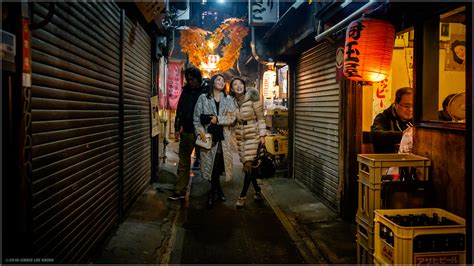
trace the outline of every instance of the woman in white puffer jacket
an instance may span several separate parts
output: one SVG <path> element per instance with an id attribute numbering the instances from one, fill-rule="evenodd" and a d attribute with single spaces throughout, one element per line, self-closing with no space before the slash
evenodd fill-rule
<path id="1" fill-rule="evenodd" d="M 235 131 L 238 151 L 245 175 L 243 188 L 239 198 L 238 199 L 236 205 L 237 208 L 241 208 L 245 206 L 246 195 L 251 181 L 255 191 L 254 199 L 261 200 L 261 190 L 257 183 L 255 174 L 252 171 L 252 162 L 257 155 L 257 151 L 259 144 L 264 145 L 265 142 L 266 128 L 263 112 L 263 107 L 259 97 L 259 92 L 253 88 L 246 89 L 245 82 L 240 78 L 235 78 L 230 82 L 231 95 L 234 96 L 236 104 L 236 120 Z"/>

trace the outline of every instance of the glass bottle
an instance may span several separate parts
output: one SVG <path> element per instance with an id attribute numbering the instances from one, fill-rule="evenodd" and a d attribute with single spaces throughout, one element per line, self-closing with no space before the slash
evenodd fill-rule
<path id="1" fill-rule="evenodd" d="M 387 243 L 391 245 L 392 246 L 394 246 L 394 236 L 393 231 L 390 230 L 388 236 Z"/>
<path id="2" fill-rule="evenodd" d="M 437 213 L 433 213 L 433 219 L 432 217 L 433 223 L 434 227 L 435 226 L 439 225 L 439 218 Z"/>
<path id="3" fill-rule="evenodd" d="M 421 221 L 423 226 L 425 226 L 429 225 L 429 223 L 428 218 L 426 214 L 422 214 L 421 217 Z"/>
<path id="4" fill-rule="evenodd" d="M 408 168 L 406 167 L 402 167 L 398 168 L 400 169 L 400 179 L 402 182 L 407 181 L 409 177 Z"/>
<path id="5" fill-rule="evenodd" d="M 382 224 L 381 223 L 380 237 L 381 239 L 386 240 L 387 236 L 387 227 Z"/>
<path id="6" fill-rule="evenodd" d="M 410 181 L 417 181 L 417 169 L 413 167 L 412 167 L 410 171 Z"/>

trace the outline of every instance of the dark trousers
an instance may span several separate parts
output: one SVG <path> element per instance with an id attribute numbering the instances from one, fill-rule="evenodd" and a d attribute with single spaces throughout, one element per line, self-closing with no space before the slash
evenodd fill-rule
<path id="1" fill-rule="evenodd" d="M 200 160 L 200 150 L 201 150 L 199 146 L 196 145 L 195 148 L 195 160 Z"/>
<path id="2" fill-rule="evenodd" d="M 213 169 L 211 177 L 211 194 L 216 194 L 216 193 L 220 194 L 222 193 L 222 189 L 220 183 L 220 177 L 222 173 L 223 173 L 225 168 L 224 165 L 224 160 L 223 153 L 221 147 L 218 147 L 218 149 L 214 162 Z M 221 145 L 219 142 L 217 145 Z"/>
<path id="3" fill-rule="evenodd" d="M 254 173 L 245 173 L 243 189 L 240 195 L 240 197 L 245 197 L 247 193 L 247 192 L 251 182 L 252 183 L 255 190 L 255 192 L 260 192 L 261 190 L 257 183 L 256 176 Z"/>
<path id="4" fill-rule="evenodd" d="M 190 177 L 191 155 L 195 145 L 195 133 L 189 133 L 183 132 L 180 134 L 179 153 L 179 159 L 175 192 L 179 194 L 186 194 L 187 187 Z"/>

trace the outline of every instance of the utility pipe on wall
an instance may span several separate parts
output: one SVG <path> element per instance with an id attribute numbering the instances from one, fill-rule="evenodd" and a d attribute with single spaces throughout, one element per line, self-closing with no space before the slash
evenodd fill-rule
<path id="1" fill-rule="evenodd" d="M 252 51 L 252 54 L 256 61 L 261 64 L 266 65 L 270 64 L 281 65 L 286 65 L 286 63 L 282 62 L 274 62 L 272 58 L 265 59 L 260 56 L 257 54 L 257 50 L 255 42 L 255 29 L 253 26 L 251 29 L 251 43 L 250 43 Z M 301 6 L 304 2 L 303 0 L 296 0 L 296 2 L 286 11 L 275 25 L 267 33 L 263 39 L 265 39 L 270 35 L 279 28 L 279 25 L 284 22 L 293 9 L 294 10 L 295 10 Z"/>
<path id="2" fill-rule="evenodd" d="M 380 4 L 384 4 L 384 2 L 381 3 L 376 0 L 370 0 L 370 1 L 350 15 L 338 23 L 315 37 L 315 41 L 318 42 L 322 41 L 322 40 L 338 30 L 342 28 L 348 24 L 353 20 L 364 13 L 365 12 L 369 9 L 373 8 L 375 5 Z"/>
<path id="3" fill-rule="evenodd" d="M 250 45 L 251 45 L 252 54 L 256 61 L 261 64 L 266 65 L 274 62 L 272 58 L 266 59 L 261 58 L 257 53 L 256 49 L 255 38 L 255 29 L 253 26 L 251 29 L 251 41 Z"/>
<path id="4" fill-rule="evenodd" d="M 257 62 L 264 65 L 269 65 L 273 64 L 278 66 L 282 66 L 287 64 L 284 62 L 276 61 L 278 62 L 273 61 L 273 58 L 263 58 L 263 57 L 258 55 L 255 41 L 255 30 L 253 26 L 251 29 L 251 44 L 250 42 L 253 57 L 254 57 Z"/>

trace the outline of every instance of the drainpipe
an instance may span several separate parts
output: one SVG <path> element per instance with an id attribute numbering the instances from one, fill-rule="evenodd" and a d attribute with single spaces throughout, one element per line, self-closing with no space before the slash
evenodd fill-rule
<path id="1" fill-rule="evenodd" d="M 286 65 L 286 63 L 284 62 L 275 62 L 272 57 L 267 58 L 263 58 L 263 57 L 257 54 L 257 50 L 255 38 L 255 29 L 253 26 L 251 29 L 251 43 L 250 43 L 252 51 L 252 54 L 256 61 L 261 64 L 266 65 L 270 65 L 272 64 L 280 66 Z"/>
<path id="2" fill-rule="evenodd" d="M 275 25 L 267 32 L 263 38 L 265 40 L 267 40 L 273 33 L 279 29 L 282 24 L 286 23 L 289 17 L 292 12 L 300 7 L 304 2 L 305 1 L 297 0 L 279 19 Z"/>
<path id="3" fill-rule="evenodd" d="M 353 20 L 364 13 L 365 13 L 369 12 L 367 11 L 372 8 L 378 4 L 381 4 L 376 0 L 370 0 L 370 1 L 353 13 L 335 25 L 323 32 L 315 36 L 315 41 L 318 42 L 322 41 L 325 38 L 342 28 L 348 24 Z M 385 2 L 382 2 L 382 6 Z"/>
<path id="4" fill-rule="evenodd" d="M 252 54 L 256 61 L 261 64 L 266 65 L 273 64 L 277 66 L 283 66 L 287 64 L 284 62 L 275 62 L 274 63 L 273 58 L 263 58 L 262 56 L 258 55 L 257 51 L 255 35 L 255 31 L 254 27 L 252 27 L 251 32 L 251 44 Z M 264 39 L 266 39 L 271 35 L 284 23 L 285 23 L 288 18 L 290 13 L 295 10 L 299 8 L 306 1 L 302 0 L 296 0 L 296 2 L 292 4 L 288 10 L 283 14 L 275 25 L 267 32 L 263 38 Z"/>
<path id="5" fill-rule="evenodd" d="M 263 58 L 257 54 L 256 48 L 255 37 L 255 29 L 253 26 L 251 29 L 251 41 L 250 45 L 251 45 L 252 54 L 256 61 L 261 64 L 265 65 L 273 63 L 273 59 L 271 58 Z"/>

